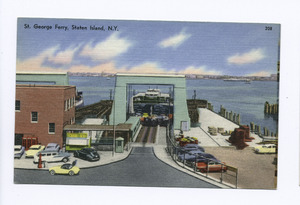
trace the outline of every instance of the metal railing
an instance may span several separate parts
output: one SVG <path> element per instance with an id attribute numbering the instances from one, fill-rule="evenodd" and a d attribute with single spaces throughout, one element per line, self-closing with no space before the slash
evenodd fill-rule
<path id="1" fill-rule="evenodd" d="M 189 151 L 184 149 L 178 145 L 174 138 L 172 130 L 168 127 L 166 134 L 167 149 L 166 149 L 169 154 L 176 163 L 180 166 L 194 173 L 205 177 L 225 185 L 232 188 L 238 188 L 238 169 L 234 167 L 218 161 L 214 158 L 210 158 L 208 153 L 201 153 L 201 152 L 193 154 Z"/>

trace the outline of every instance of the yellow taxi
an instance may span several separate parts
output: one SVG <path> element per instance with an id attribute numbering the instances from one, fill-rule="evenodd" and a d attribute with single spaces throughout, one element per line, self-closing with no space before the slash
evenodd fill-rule
<path id="1" fill-rule="evenodd" d="M 257 153 L 267 153 L 272 154 L 276 153 L 276 145 L 274 144 L 264 144 L 266 145 L 256 146 L 254 149 L 254 151 Z"/>

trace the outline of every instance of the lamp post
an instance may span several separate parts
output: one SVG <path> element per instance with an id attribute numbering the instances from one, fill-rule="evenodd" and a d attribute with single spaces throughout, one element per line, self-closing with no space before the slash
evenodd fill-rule
<path id="1" fill-rule="evenodd" d="M 116 101 L 115 98 L 116 80 L 116 76 L 115 79 L 115 85 L 114 90 L 113 105 L 113 144 L 112 155 L 114 158 L 115 146 L 115 131 L 116 127 L 115 122 L 115 115 L 116 117 L 115 112 L 115 104 L 116 106 L 115 101 Z"/>

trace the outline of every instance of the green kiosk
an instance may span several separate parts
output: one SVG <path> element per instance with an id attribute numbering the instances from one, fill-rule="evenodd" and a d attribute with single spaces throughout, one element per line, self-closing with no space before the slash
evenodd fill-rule
<path id="1" fill-rule="evenodd" d="M 118 137 L 117 139 L 116 137 L 115 144 L 115 152 L 118 153 L 123 153 L 124 151 L 124 139 L 122 137 Z"/>

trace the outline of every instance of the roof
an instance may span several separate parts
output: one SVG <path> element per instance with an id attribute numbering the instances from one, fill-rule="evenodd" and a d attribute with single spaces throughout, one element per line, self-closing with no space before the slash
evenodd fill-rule
<path id="1" fill-rule="evenodd" d="M 31 145 L 32 148 L 37 148 L 41 146 L 42 145 Z"/>
<path id="2" fill-rule="evenodd" d="M 74 88 L 77 86 L 71 86 L 55 85 L 40 85 L 24 84 L 18 84 L 17 83 L 16 88 L 36 88 L 51 89 L 67 89 Z"/>
<path id="3" fill-rule="evenodd" d="M 131 124 L 135 123 L 140 120 L 140 117 L 130 116 L 132 117 L 128 117 L 130 118 L 124 123 L 127 124 Z"/>
<path id="4" fill-rule="evenodd" d="M 16 75 L 16 80 L 17 84 L 48 84 L 55 85 L 69 85 L 69 78 L 67 73 L 65 72 L 57 72 L 53 73 L 47 72 L 17 72 Z"/>
<path id="5" fill-rule="evenodd" d="M 48 143 L 47 147 L 48 146 L 50 145 L 51 146 L 55 146 L 59 144 L 56 143 Z"/>
<path id="6" fill-rule="evenodd" d="M 115 129 L 117 131 L 129 131 L 131 127 L 132 124 L 119 124 L 115 126 L 111 125 L 80 125 L 76 124 L 74 125 L 67 125 L 64 127 L 64 131 L 83 131 L 83 130 L 90 131 L 98 131 L 109 130 L 111 131 Z"/>
<path id="7" fill-rule="evenodd" d="M 84 125 L 99 125 L 103 124 L 104 120 L 105 119 L 97 118 L 87 118 L 81 123 Z"/>

